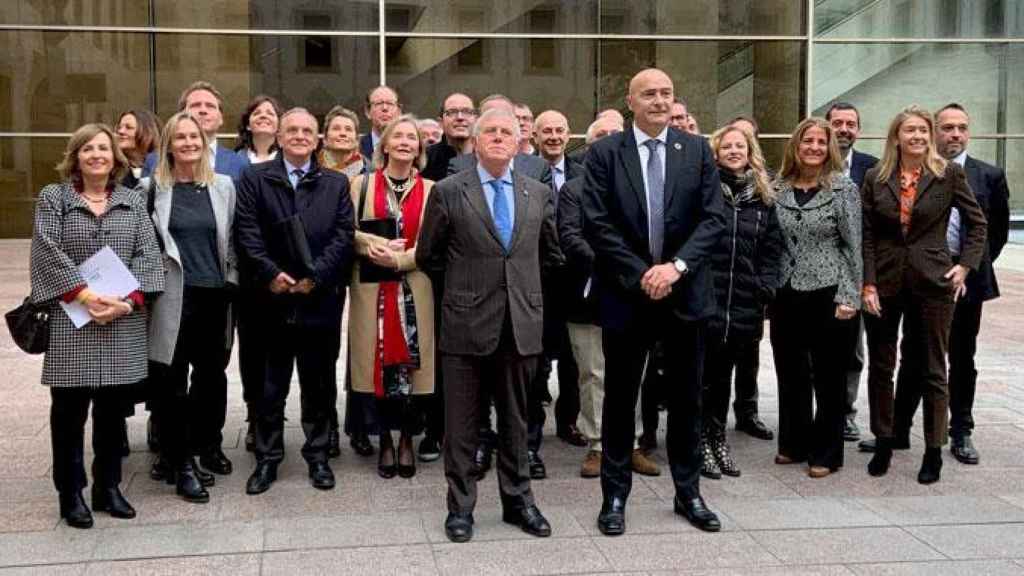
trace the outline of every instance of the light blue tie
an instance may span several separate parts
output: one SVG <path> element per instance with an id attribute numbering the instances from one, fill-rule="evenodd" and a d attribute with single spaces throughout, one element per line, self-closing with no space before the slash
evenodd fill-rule
<path id="1" fill-rule="evenodd" d="M 661 159 L 657 151 L 660 141 L 652 138 L 643 143 L 649 148 L 649 156 L 647 164 L 647 182 L 648 204 L 650 219 L 650 233 L 649 244 L 654 264 L 660 264 L 662 255 L 664 230 L 664 178 Z"/>
<path id="2" fill-rule="evenodd" d="M 493 203 L 493 215 L 495 227 L 499 238 L 506 251 L 509 249 L 512 233 L 512 225 L 503 184 L 500 180 L 491 180 L 490 184 L 494 192 Z"/>

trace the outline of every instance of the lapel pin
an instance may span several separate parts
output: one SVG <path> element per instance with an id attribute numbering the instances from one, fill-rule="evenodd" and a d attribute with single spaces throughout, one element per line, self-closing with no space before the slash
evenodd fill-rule
<path id="1" fill-rule="evenodd" d="M 682 148 L 680 143 L 676 142 L 674 145 L 674 148 L 677 150 L 681 150 L 681 148 Z"/>

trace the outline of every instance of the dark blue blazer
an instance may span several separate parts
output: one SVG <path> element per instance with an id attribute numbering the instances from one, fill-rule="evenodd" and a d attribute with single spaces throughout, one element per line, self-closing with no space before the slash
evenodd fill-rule
<path id="1" fill-rule="evenodd" d="M 977 270 L 970 273 L 967 280 L 967 299 L 979 302 L 996 298 L 1000 295 L 993 265 L 1008 240 L 1009 222 L 1009 193 L 1005 173 L 1002 169 L 974 158 L 968 155 L 964 166 L 968 183 L 985 215 L 988 225 L 986 249 Z M 961 219 L 960 239 L 967 239 L 967 234 L 965 222 Z"/>
<path id="2" fill-rule="evenodd" d="M 249 164 L 247 156 L 241 155 L 225 147 L 218 145 L 216 149 L 216 156 L 214 169 L 215 173 L 224 175 L 230 177 L 237 188 L 242 172 Z M 157 153 L 153 152 L 147 155 L 143 168 L 143 177 L 150 176 L 155 168 L 157 160 Z"/>
<path id="3" fill-rule="evenodd" d="M 361 154 L 366 158 L 373 159 L 374 145 L 373 147 L 372 133 L 368 132 L 361 137 L 359 142 L 360 150 Z"/>
<path id="4" fill-rule="evenodd" d="M 645 189 L 635 135 L 631 127 L 623 132 L 608 136 L 592 144 L 586 159 L 583 191 L 584 237 L 595 253 L 595 271 L 601 282 L 600 322 L 603 327 L 616 330 L 643 329 L 647 324 L 662 325 L 667 314 L 683 321 L 706 319 L 714 313 L 715 307 L 710 265 L 711 254 L 727 224 L 716 162 L 706 139 L 670 128 L 667 133 L 665 181 L 663 253 L 660 262 L 655 262 L 650 252 Z M 641 289 L 641 278 L 652 265 L 672 262 L 677 257 L 686 263 L 688 271 L 673 287 L 671 294 L 661 301 L 653 302 Z"/>
<path id="5" fill-rule="evenodd" d="M 852 155 L 850 171 L 850 177 L 857 186 L 858 190 L 862 187 L 866 172 L 877 164 L 879 159 L 869 154 L 859 152 L 854 148 Z"/>

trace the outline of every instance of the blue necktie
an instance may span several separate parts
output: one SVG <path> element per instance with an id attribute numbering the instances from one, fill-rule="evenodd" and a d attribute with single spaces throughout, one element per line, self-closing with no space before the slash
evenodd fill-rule
<path id="1" fill-rule="evenodd" d="M 297 188 L 299 182 L 305 173 L 301 168 L 297 168 L 292 171 L 293 178 L 294 176 L 294 181 L 292 182 L 293 188 Z"/>
<path id="2" fill-rule="evenodd" d="M 664 229 L 664 178 L 661 159 L 657 152 L 660 141 L 652 138 L 643 143 L 649 148 L 649 156 L 647 164 L 647 184 L 648 206 L 650 218 L 650 233 L 649 244 L 654 263 L 660 263 L 662 254 Z"/>
<path id="3" fill-rule="evenodd" d="M 490 184 L 494 192 L 493 203 L 493 215 L 495 227 L 500 240 L 506 251 L 508 251 L 512 234 L 512 225 L 505 194 L 504 187 L 500 180 L 491 180 Z"/>

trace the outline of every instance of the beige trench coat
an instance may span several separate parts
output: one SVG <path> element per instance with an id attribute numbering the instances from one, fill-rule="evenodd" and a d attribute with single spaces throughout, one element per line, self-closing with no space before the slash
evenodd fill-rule
<path id="1" fill-rule="evenodd" d="M 351 366 L 351 386 L 355 392 L 374 393 L 373 371 L 377 324 L 377 306 L 379 283 L 360 283 L 360 263 L 368 254 L 369 246 L 375 243 L 387 244 L 387 239 L 359 231 L 358 222 L 372 217 L 376 191 L 372 173 L 353 178 L 350 187 L 354 209 L 358 211 L 358 201 L 363 178 L 369 177 L 363 214 L 356 214 L 357 228 L 355 236 L 355 244 L 357 255 L 350 287 L 349 328 L 349 350 Z M 435 354 L 434 321 L 434 302 L 431 282 L 426 274 L 416 268 L 415 257 L 415 247 L 409 247 L 399 258 L 399 270 L 406 272 L 406 278 L 412 291 L 415 308 L 420 352 L 420 368 L 412 372 L 412 395 L 431 394 L 434 390 Z M 425 210 L 434 182 L 424 179 L 423 206 Z"/>

